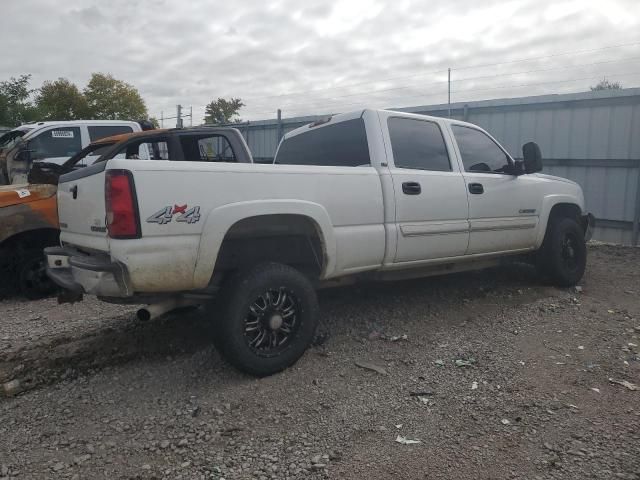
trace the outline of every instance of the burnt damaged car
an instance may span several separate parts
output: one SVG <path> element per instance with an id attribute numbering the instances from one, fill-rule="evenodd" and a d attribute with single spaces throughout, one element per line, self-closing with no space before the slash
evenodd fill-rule
<path id="1" fill-rule="evenodd" d="M 34 163 L 28 175 L 28 183 L 5 185 L 0 186 L 0 293 L 17 292 L 30 299 L 41 298 L 52 293 L 56 288 L 45 273 L 45 262 L 43 251 L 45 247 L 58 245 L 59 231 L 56 196 L 58 179 L 60 175 L 91 164 L 100 157 L 101 153 L 117 143 L 118 139 L 112 137 L 94 143 L 79 152 L 62 165 L 43 162 Z"/>

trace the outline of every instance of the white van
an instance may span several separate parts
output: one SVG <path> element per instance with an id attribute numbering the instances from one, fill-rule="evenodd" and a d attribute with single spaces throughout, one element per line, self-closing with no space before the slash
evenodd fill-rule
<path id="1" fill-rule="evenodd" d="M 153 127 L 145 122 L 140 122 L 113 120 L 78 120 L 74 121 L 54 121 L 40 122 L 22 125 L 19 129 L 29 130 L 5 152 L 5 158 L 0 158 L 0 168 L 4 171 L 9 183 L 15 184 L 25 182 L 31 163 L 36 162 L 43 162 L 62 164 L 71 157 L 96 140 L 109 136 L 146 130 Z"/>

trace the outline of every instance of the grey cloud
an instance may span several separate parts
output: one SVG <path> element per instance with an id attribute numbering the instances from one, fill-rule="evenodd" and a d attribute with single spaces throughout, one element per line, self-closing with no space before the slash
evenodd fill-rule
<path id="1" fill-rule="evenodd" d="M 140 88 L 152 115 L 172 112 L 176 104 L 194 105 L 194 114 L 202 115 L 206 102 L 221 95 L 245 98 L 244 118 L 269 117 L 280 106 L 287 115 L 346 110 L 365 105 L 379 107 L 446 102 L 446 74 L 433 72 L 453 68 L 455 97 L 466 100 L 587 89 L 589 80 L 525 87 L 516 86 L 615 73 L 640 73 L 639 63 L 578 66 L 589 63 L 640 56 L 640 45 L 579 55 L 471 69 L 465 67 L 632 42 L 640 26 L 637 0 L 610 0 L 611 12 L 595 2 L 582 2 L 580 10 L 572 9 L 570 0 L 484 0 L 429 0 L 381 0 L 306 2 L 295 0 L 226 2 L 192 1 L 68 0 L 64 2 L 29 0 L 4 2 L 0 41 L 12 49 L 0 65 L 0 79 L 32 72 L 34 85 L 63 75 L 83 87 L 92 71 L 108 72 Z M 573 67 L 518 75 L 510 73 L 558 66 Z M 638 85 L 640 76 L 619 78 L 627 86 Z M 611 14 L 617 6 L 628 12 L 623 18 Z M 484 75 L 498 75 L 487 79 L 461 80 Z M 558 11 L 550 17 L 547 11 L 552 6 Z"/>

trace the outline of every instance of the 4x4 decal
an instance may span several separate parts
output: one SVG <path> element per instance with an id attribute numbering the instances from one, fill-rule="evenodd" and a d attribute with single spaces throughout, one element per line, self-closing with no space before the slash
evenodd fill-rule
<path id="1" fill-rule="evenodd" d="M 177 205 L 165 207 L 147 218 L 146 223 L 157 223 L 162 225 L 170 223 L 172 220 L 174 215 L 179 214 L 175 221 L 191 224 L 196 223 L 200 220 L 200 207 L 198 206 L 188 208 L 188 205 Z"/>

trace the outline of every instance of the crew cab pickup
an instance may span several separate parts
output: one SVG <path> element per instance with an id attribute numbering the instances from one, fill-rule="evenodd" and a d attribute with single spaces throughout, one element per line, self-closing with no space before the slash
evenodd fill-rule
<path id="1" fill-rule="evenodd" d="M 586 245 L 594 220 L 585 212 L 582 189 L 572 181 L 537 173 L 543 168 L 539 147 L 531 142 L 523 146 L 523 161 L 515 161 L 493 137 L 479 127 L 460 121 L 391 111 L 367 109 L 331 117 L 285 134 L 272 164 L 252 164 L 241 135 L 233 129 L 211 131 L 190 153 L 174 158 L 169 144 L 167 161 L 148 161 L 107 154 L 92 166 L 61 177 L 58 194 L 62 247 L 47 249 L 49 277 L 78 297 L 89 293 L 110 302 L 149 304 L 138 313 L 147 319 L 182 305 L 207 304 L 215 329 L 214 342 L 229 362 L 247 373 L 269 376 L 295 362 L 312 341 L 318 320 L 317 286 L 367 279 L 399 279 L 481 268 L 510 259 L 530 259 L 557 285 L 570 286 L 581 280 L 586 264 Z"/>

